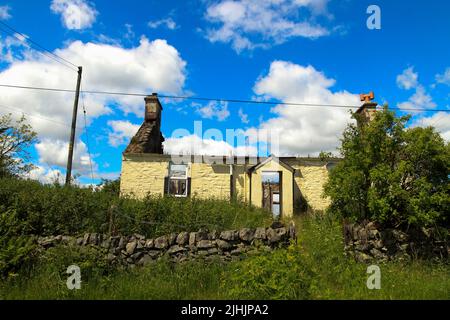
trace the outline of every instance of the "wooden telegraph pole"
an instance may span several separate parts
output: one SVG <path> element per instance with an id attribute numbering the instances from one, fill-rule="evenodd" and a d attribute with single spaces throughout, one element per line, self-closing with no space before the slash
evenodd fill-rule
<path id="1" fill-rule="evenodd" d="M 70 185 L 71 180 L 71 176 L 73 157 L 74 142 L 75 138 L 76 128 L 77 114 L 79 98 L 81 81 L 82 75 L 82 66 L 78 67 L 78 76 L 76 90 L 75 99 L 73 109 L 72 122 L 70 139 L 69 144 L 68 158 L 67 165 L 66 176 L 66 180 L 65 182 L 66 186 Z"/>

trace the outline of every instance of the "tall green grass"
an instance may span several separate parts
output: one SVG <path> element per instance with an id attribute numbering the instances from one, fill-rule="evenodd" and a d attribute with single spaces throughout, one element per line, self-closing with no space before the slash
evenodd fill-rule
<path id="1" fill-rule="evenodd" d="M 244 227 L 257 227 L 270 225 L 271 219 L 270 214 L 260 209 L 239 202 L 215 199 L 201 200 L 194 197 L 183 199 L 171 197 L 149 196 L 142 200 L 127 198 L 120 198 L 112 192 L 97 191 L 73 186 L 67 187 L 59 185 L 43 185 L 35 181 L 11 179 L 0 179 L 0 277 L 17 272 L 17 270 L 32 262 L 30 255 L 35 248 L 32 236 L 63 235 L 77 236 L 87 232 L 104 233 L 112 233 L 116 235 L 129 235 L 137 233 L 150 238 L 174 232 L 189 231 L 197 231 L 201 228 L 212 230 L 238 229 Z"/>
<path id="2" fill-rule="evenodd" d="M 312 298 L 317 299 L 450 299 L 450 268 L 449 261 L 431 261 L 415 260 L 407 262 L 397 262 L 375 263 L 381 268 L 381 290 L 369 290 L 366 285 L 368 275 L 367 268 L 370 264 L 359 263 L 344 254 L 344 242 L 341 222 L 328 215 L 316 214 L 311 214 L 308 218 L 299 219 L 299 245 L 304 264 L 309 267 L 314 274 L 310 288 Z"/>
<path id="3" fill-rule="evenodd" d="M 191 262 L 175 265 L 163 260 L 142 268 L 127 270 L 112 269 L 106 265 L 100 256 L 86 247 L 73 249 L 57 248 L 48 251 L 33 268 L 0 283 L 0 299 L 450 299 L 450 267 L 448 262 L 430 262 L 418 260 L 406 263 L 390 262 L 379 264 L 381 271 L 381 290 L 369 290 L 366 285 L 367 277 L 367 265 L 358 263 L 344 255 L 343 248 L 342 225 L 330 217 L 317 215 L 297 219 L 299 238 L 298 244 L 292 244 L 289 248 L 249 257 L 241 261 L 225 264 L 218 261 L 210 263 L 199 262 Z M 66 267 L 73 263 L 78 264 L 82 271 L 82 289 L 71 291 L 66 288 Z"/>

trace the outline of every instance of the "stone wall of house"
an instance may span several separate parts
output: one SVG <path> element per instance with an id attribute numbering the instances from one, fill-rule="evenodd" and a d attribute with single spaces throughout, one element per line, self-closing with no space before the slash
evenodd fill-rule
<path id="1" fill-rule="evenodd" d="M 37 240 L 42 251 L 57 245 L 78 246 L 89 246 L 98 249 L 100 254 L 104 254 L 106 260 L 112 264 L 131 266 L 144 266 L 165 256 L 174 262 L 182 262 L 187 260 L 200 259 L 208 260 L 219 259 L 226 261 L 238 260 L 246 256 L 287 246 L 292 241 L 296 241 L 295 227 L 292 223 L 289 227 L 275 221 L 271 227 L 254 229 L 246 228 L 219 232 L 215 231 L 200 230 L 196 232 L 186 232 L 174 233 L 156 238 L 148 239 L 141 235 L 125 236 L 110 236 L 94 233 L 87 233 L 82 237 L 58 236 L 42 237 Z"/>
<path id="2" fill-rule="evenodd" d="M 365 222 L 358 224 L 344 223 L 345 252 L 361 262 L 396 260 L 408 260 L 412 258 L 421 258 L 428 259 L 433 258 L 444 259 L 448 259 L 450 252 L 450 243 L 449 230 L 431 228 L 411 229 L 407 231 L 403 231 L 396 229 L 383 229 L 373 222 Z"/>
<path id="3" fill-rule="evenodd" d="M 169 163 L 164 156 L 156 155 L 152 155 L 152 161 L 148 161 L 146 155 L 123 155 L 120 184 L 121 195 L 133 195 L 138 198 L 144 198 L 149 193 L 155 195 L 164 195 L 164 180 L 168 172 Z"/>
<path id="4" fill-rule="evenodd" d="M 294 178 L 295 182 L 294 187 L 294 198 L 297 206 L 301 204 L 302 199 L 306 200 L 309 207 L 314 210 L 326 210 L 330 204 L 330 198 L 323 198 L 323 187 L 328 180 L 329 174 L 328 170 L 325 164 L 317 165 L 298 165 L 294 164 L 292 165 L 296 170 Z"/>
<path id="5" fill-rule="evenodd" d="M 190 169 L 190 177 L 192 177 L 191 184 L 191 194 L 201 199 L 208 199 L 213 198 L 226 199 L 230 199 L 230 169 L 229 165 L 219 164 L 196 163 L 192 163 L 189 165 Z"/>

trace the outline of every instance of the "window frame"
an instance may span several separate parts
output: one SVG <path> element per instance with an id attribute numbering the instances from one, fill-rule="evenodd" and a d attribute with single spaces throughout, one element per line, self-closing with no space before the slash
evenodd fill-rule
<path id="1" fill-rule="evenodd" d="M 169 163 L 167 190 L 168 188 L 167 193 L 168 195 L 180 198 L 184 198 L 188 197 L 189 193 L 189 175 L 188 173 L 189 169 L 189 165 L 184 163 L 180 164 L 176 164 L 172 162 Z M 175 194 L 171 193 L 171 182 L 172 180 L 177 181 L 185 181 L 185 185 L 186 185 L 185 189 L 184 194 Z M 172 176 L 172 166 L 181 166 L 181 165 L 186 167 L 184 176 Z"/>

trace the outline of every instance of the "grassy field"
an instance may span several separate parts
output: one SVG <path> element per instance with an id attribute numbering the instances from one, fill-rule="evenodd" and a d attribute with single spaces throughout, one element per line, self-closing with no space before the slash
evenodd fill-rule
<path id="1" fill-rule="evenodd" d="M 166 261 L 161 261 L 147 267 L 130 270 L 112 270 L 94 253 L 74 251 L 58 248 L 51 250 L 33 267 L 19 273 L 0 283 L 0 299 L 6 299 L 450 299 L 450 268 L 448 264 L 436 262 L 413 261 L 408 263 L 397 263 L 391 262 L 379 265 L 381 269 L 381 290 L 369 290 L 366 286 L 367 275 L 366 271 L 367 265 L 357 263 L 343 255 L 343 241 L 340 224 L 332 219 L 311 216 L 297 219 L 299 238 L 298 244 L 286 249 L 281 249 L 269 254 L 250 257 L 242 261 L 227 264 L 194 262 L 174 266 Z M 65 269 L 72 263 L 80 264 L 82 272 L 82 289 L 72 291 L 67 289 Z"/>

